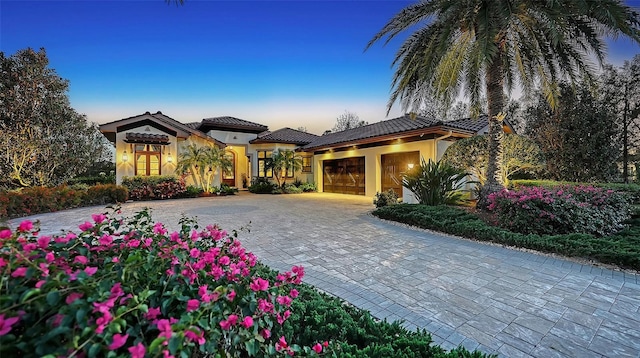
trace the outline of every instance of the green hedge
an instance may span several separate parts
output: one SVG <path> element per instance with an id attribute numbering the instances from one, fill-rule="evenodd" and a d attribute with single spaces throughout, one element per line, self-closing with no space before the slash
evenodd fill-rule
<path id="1" fill-rule="evenodd" d="M 439 346 L 433 344 L 430 334 L 426 330 L 410 331 L 401 326 L 400 322 L 390 322 L 378 320 L 371 316 L 369 312 L 354 307 L 337 298 L 320 292 L 311 286 L 303 284 L 299 288 L 299 297 L 294 300 L 291 308 L 292 314 L 282 327 L 276 327 L 272 333 L 276 337 L 283 335 L 292 338 L 297 344 L 311 346 L 320 339 L 337 342 L 336 352 L 338 357 L 353 358 L 357 357 L 402 358 L 422 358 L 435 357 L 439 358 L 470 357 L 479 358 L 488 356 L 478 351 L 470 352 L 462 347 L 447 352 Z M 261 276 L 273 279 L 276 273 L 265 267 Z"/>
<path id="2" fill-rule="evenodd" d="M 79 187 L 71 187 L 64 185 L 56 187 L 32 187 L 14 191 L 4 192 L 0 192 L 0 217 L 5 218 L 11 218 L 36 214 L 41 213 L 51 212 L 84 206 L 96 205 L 100 205 L 123 202 L 127 200 L 128 193 L 126 188 L 112 184 L 105 184 L 103 185 L 97 185 L 83 189 Z"/>
<path id="3" fill-rule="evenodd" d="M 116 179 L 115 175 L 103 175 L 84 177 L 78 177 L 67 180 L 66 185 L 84 184 L 88 185 L 105 184 L 116 184 Z"/>
<path id="4" fill-rule="evenodd" d="M 515 188 L 522 186 L 530 187 L 539 186 L 547 188 L 551 188 L 563 185 L 570 185 L 574 186 L 581 185 L 590 185 L 601 188 L 614 190 L 620 192 L 627 193 L 631 198 L 633 203 L 640 204 L 640 185 L 633 183 L 628 184 L 620 183 L 581 183 L 561 181 L 543 180 L 512 180 L 509 185 Z"/>
<path id="5" fill-rule="evenodd" d="M 505 229 L 489 225 L 477 216 L 462 209 L 454 207 L 442 206 L 434 207 L 410 204 L 381 207 L 372 213 L 381 218 L 400 222 L 419 227 L 478 240 L 525 248 L 567 256 L 594 259 L 603 263 L 618 265 L 618 267 L 640 270 L 640 219 L 636 218 L 629 220 L 627 228 L 613 235 L 602 237 L 596 237 L 587 234 L 543 235 L 514 233 Z"/>
<path id="6" fill-rule="evenodd" d="M 129 190 L 129 198 L 133 200 L 142 200 L 165 199 L 185 197 L 188 195 L 185 182 L 183 178 L 178 178 L 171 175 L 162 175 L 158 176 L 142 176 L 124 177 L 121 184 Z"/>

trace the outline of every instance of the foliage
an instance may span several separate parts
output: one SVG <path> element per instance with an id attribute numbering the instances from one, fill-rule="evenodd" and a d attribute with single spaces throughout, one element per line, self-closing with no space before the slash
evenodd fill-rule
<path id="1" fill-rule="evenodd" d="M 622 166 L 623 172 L 622 178 L 625 183 L 629 183 L 629 170 L 630 162 L 633 162 L 630 154 L 637 151 L 640 140 L 640 55 L 636 55 L 632 60 L 626 61 L 622 67 L 618 68 L 611 66 L 606 66 L 601 77 L 602 87 L 604 94 L 604 102 L 612 107 L 616 116 L 616 120 L 620 128 L 620 134 L 622 145 Z M 635 161 L 640 162 L 636 156 Z"/>
<path id="2" fill-rule="evenodd" d="M 410 190 L 415 196 L 419 203 L 429 205 L 453 204 L 459 202 L 463 196 L 461 190 L 465 183 L 464 181 L 467 175 L 463 170 L 457 169 L 442 161 L 434 162 L 430 158 L 428 162 L 421 158 L 421 164 L 415 167 L 403 175 L 403 186 Z"/>
<path id="3" fill-rule="evenodd" d="M 377 209 L 378 208 L 390 205 L 394 205 L 398 204 L 398 196 L 392 188 L 384 192 L 377 192 L 373 200 L 373 203 Z"/>
<path id="4" fill-rule="evenodd" d="M 550 107 L 542 93 L 538 94 L 535 101 L 527 110 L 528 119 L 526 133 L 540 148 L 545 158 L 546 164 L 546 172 L 550 179 L 558 180 L 588 182 L 593 181 L 607 181 L 617 176 L 616 159 L 619 155 L 619 147 L 618 132 L 614 112 L 603 102 L 601 97 L 594 95 L 588 83 L 582 81 L 576 89 L 565 82 L 559 86 L 562 99 L 556 109 Z"/>
<path id="5" fill-rule="evenodd" d="M 506 229 L 490 225 L 474 214 L 458 207 L 439 206 L 435 207 L 420 205 L 404 204 L 377 209 L 373 214 L 384 219 L 392 220 L 419 227 L 478 240 L 492 242 L 504 245 L 513 246 L 574 257 L 596 260 L 603 263 L 617 265 L 623 268 L 640 270 L 640 219 L 629 220 L 627 228 L 613 235 L 601 237 L 585 234 L 547 235 L 514 233 Z"/>
<path id="6" fill-rule="evenodd" d="M 197 222 L 182 218 L 180 232 L 169 233 L 163 224 L 153 222 L 148 211 L 141 211 L 130 219 L 101 214 L 93 214 L 92 220 L 79 226 L 81 232 L 51 237 L 38 235 L 38 228 L 28 221 L 22 222 L 15 232 L 0 230 L 3 239 L 0 257 L 3 261 L 0 309 L 3 326 L 0 336 L 0 350 L 6 354 L 26 356 L 85 356 L 136 357 L 180 354 L 186 358 L 198 352 L 222 356 L 283 356 L 298 351 L 304 355 L 317 355 L 311 349 L 287 343 L 287 337 L 271 335 L 274 327 L 285 322 L 291 314 L 290 307 L 297 294 L 295 288 L 304 276 L 304 268 L 294 266 L 292 271 L 278 274 L 274 280 L 266 280 L 257 273 L 255 256 L 245 250 L 237 239 L 237 234 L 229 235 L 212 224 L 199 232 Z"/>
<path id="7" fill-rule="evenodd" d="M 251 193 L 262 194 L 271 194 L 277 187 L 276 185 L 270 182 L 267 178 L 259 177 L 253 177 L 251 184 L 248 189 Z"/>
<path id="8" fill-rule="evenodd" d="M 277 182 L 278 187 L 284 188 L 288 176 L 292 176 L 296 172 L 302 170 L 302 158 L 293 151 L 289 150 L 280 149 L 273 152 L 271 160 L 265 162 L 265 168 L 273 170 L 273 175 Z"/>
<path id="9" fill-rule="evenodd" d="M 496 218 L 499 225 L 514 232 L 545 234 L 559 234 L 582 233 L 602 236 L 614 233 L 624 228 L 624 223 L 629 217 L 629 204 L 624 195 L 608 190 L 591 186 L 562 186 L 552 189 L 548 189 L 541 187 L 527 187 L 516 191 L 504 190 L 490 195 L 488 208 L 496 214 Z"/>
<path id="10" fill-rule="evenodd" d="M 448 106 L 461 92 L 470 97 L 471 111 L 475 116 L 480 113 L 482 93 L 486 94 L 489 125 L 489 153 L 486 182 L 479 203 L 481 207 L 485 206 L 487 194 L 503 189 L 499 182 L 502 124 L 507 108 L 505 89 L 509 92 L 518 84 L 526 94 L 530 94 L 535 84 L 540 84 L 544 97 L 555 109 L 559 95 L 557 84 L 558 79 L 569 78 L 572 82 L 583 75 L 589 78 L 592 74 L 591 62 L 594 57 L 602 64 L 605 57 L 604 35 L 615 36 L 623 35 L 640 44 L 640 17 L 634 9 L 620 1 L 551 1 L 521 0 L 465 1 L 433 0 L 414 3 L 401 10 L 368 43 L 367 48 L 384 39 L 388 43 L 407 30 L 414 31 L 400 46 L 393 61 L 394 73 L 388 111 L 397 100 L 406 112 L 417 112 L 425 98 L 439 98 Z"/>
<path id="11" fill-rule="evenodd" d="M 581 183 L 557 181 L 545 180 L 515 180 L 510 183 L 516 189 L 522 187 L 527 187 L 538 186 L 546 188 L 553 188 L 561 186 L 572 185 L 572 186 L 581 185 L 585 186 L 590 185 L 607 190 L 614 190 L 624 194 L 635 204 L 640 204 L 640 184 L 607 183 Z"/>
<path id="12" fill-rule="evenodd" d="M 10 218 L 49 212 L 53 212 L 82 206 L 99 205 L 120 203 L 126 201 L 128 193 L 126 188 L 112 184 L 106 184 L 87 187 L 82 189 L 63 185 L 55 187 L 31 187 L 5 192 L 0 192 L 0 218 Z"/>
<path id="13" fill-rule="evenodd" d="M 164 175 L 160 176 L 143 176 L 123 177 L 122 181 L 122 185 L 128 189 L 130 199 L 135 200 L 168 199 L 180 197 L 186 192 L 186 186 L 184 177 L 177 178 L 177 177 L 169 175 Z"/>
<path id="14" fill-rule="evenodd" d="M 185 188 L 185 192 L 183 193 L 181 197 L 188 198 L 195 198 L 199 196 L 204 192 L 201 188 L 191 185 L 190 185 Z"/>
<path id="15" fill-rule="evenodd" d="M 530 173 L 534 173 L 543 168 L 544 159 L 541 152 L 537 145 L 528 138 L 514 134 L 509 134 L 504 136 L 503 141 L 503 149 L 500 156 L 501 166 L 500 176 L 503 184 L 508 185 L 510 179 L 519 174 Z M 458 140 L 445 151 L 442 160 L 455 167 L 471 174 L 477 179 L 480 185 L 484 185 L 486 181 L 486 172 L 488 157 L 488 138 L 484 135 L 480 135 Z"/>
<path id="16" fill-rule="evenodd" d="M 218 194 L 227 195 L 234 195 L 238 192 L 238 188 L 229 186 L 228 184 L 224 183 L 222 183 L 218 189 L 217 192 Z"/>
<path id="17" fill-rule="evenodd" d="M 33 186 L 47 186 L 58 185 L 77 174 L 78 168 L 89 168 L 95 162 L 109 161 L 111 157 L 108 142 L 95 125 L 87 121 L 85 116 L 77 113 L 70 105 L 68 95 L 69 82 L 58 75 L 55 70 L 49 67 L 49 61 L 43 48 L 38 52 L 28 48 L 6 58 L 5 52 L 0 52 L 0 140 L 0 182 L 0 188 L 13 188 Z"/>
<path id="18" fill-rule="evenodd" d="M 66 185 L 83 184 L 91 185 L 102 184 L 116 184 L 116 178 L 115 173 L 111 173 L 108 175 L 99 175 L 87 177 L 75 177 L 66 181 Z"/>
<path id="19" fill-rule="evenodd" d="M 368 124 L 368 123 L 360 119 L 356 113 L 347 111 L 345 109 L 345 112 L 336 118 L 336 123 L 333 127 L 331 131 L 335 133 L 335 132 L 339 132 L 344 131 L 350 129 L 361 127 Z"/>
<path id="20" fill-rule="evenodd" d="M 313 182 L 302 182 L 300 179 L 296 178 L 292 184 L 302 190 L 302 192 L 316 192 L 317 190 L 317 185 Z"/>
<path id="21" fill-rule="evenodd" d="M 298 194 L 303 192 L 303 189 L 293 184 L 286 184 L 282 189 L 283 193 L 290 194 Z"/>
<path id="22" fill-rule="evenodd" d="M 232 163 L 230 159 L 225 156 L 225 150 L 212 145 L 200 146 L 192 143 L 183 148 L 179 156 L 176 172 L 183 175 L 190 175 L 195 185 L 203 189 L 205 193 L 212 193 L 214 177 L 220 171 L 227 171 L 231 169 Z"/>

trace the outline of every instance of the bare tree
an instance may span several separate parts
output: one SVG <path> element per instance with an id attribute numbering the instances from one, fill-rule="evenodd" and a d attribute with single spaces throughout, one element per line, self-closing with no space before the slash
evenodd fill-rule
<path id="1" fill-rule="evenodd" d="M 332 132 L 338 132 L 354 128 L 361 127 L 368 124 L 368 122 L 362 121 L 356 113 L 345 110 L 345 112 L 336 118 L 336 123 L 332 129 Z"/>

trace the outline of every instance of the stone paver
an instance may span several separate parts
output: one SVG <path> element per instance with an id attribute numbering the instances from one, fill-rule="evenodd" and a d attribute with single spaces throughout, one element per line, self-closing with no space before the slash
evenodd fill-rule
<path id="1" fill-rule="evenodd" d="M 381 221 L 369 214 L 373 207 L 369 198 L 321 193 L 297 195 L 256 195 L 243 193 L 235 196 L 123 204 L 123 214 L 133 213 L 146 205 L 152 207 L 154 219 L 175 229 L 182 215 L 197 216 L 201 224 L 219 223 L 226 231 L 246 227 L 251 230 L 239 233 L 241 241 L 265 263 L 276 269 L 287 270 L 293 265 L 303 265 L 307 273 L 306 282 L 371 312 L 374 316 L 390 320 L 403 319 L 407 328 L 425 328 L 432 332 L 435 343 L 451 348 L 460 345 L 505 357 L 640 357 L 640 281 L 636 275 L 571 262 L 553 257 L 518 251 L 413 229 Z M 102 208 L 92 207 L 30 217 L 41 220 L 44 233 L 54 233 L 64 229 L 76 229 L 77 225 Z"/>

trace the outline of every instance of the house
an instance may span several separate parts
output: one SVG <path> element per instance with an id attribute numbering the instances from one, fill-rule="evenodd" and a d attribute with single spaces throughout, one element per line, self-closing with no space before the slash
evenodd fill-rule
<path id="1" fill-rule="evenodd" d="M 253 177 L 273 178 L 273 174 L 265 165 L 275 150 L 295 150 L 302 159 L 302 170 L 295 173 L 285 173 L 288 177 L 316 183 L 319 191 L 326 192 L 361 195 L 372 197 L 378 192 L 390 189 L 402 193 L 401 177 L 405 171 L 420 163 L 420 158 L 439 160 L 448 146 L 458 139 L 486 133 L 488 125 L 486 117 L 445 122 L 407 115 L 335 133 L 329 133 L 319 136 L 288 128 L 271 131 L 264 125 L 229 116 L 206 118 L 199 122 L 183 124 L 159 112 L 153 114 L 147 113 L 101 125 L 100 130 L 116 147 L 116 169 L 117 183 L 121 182 L 123 176 L 173 174 L 181 148 L 190 143 L 215 145 L 224 149 L 233 164 L 232 170 L 220 174 L 215 183 L 226 183 L 232 186 L 241 187 Z M 514 129 L 506 122 L 503 129 L 508 133 Z"/>

